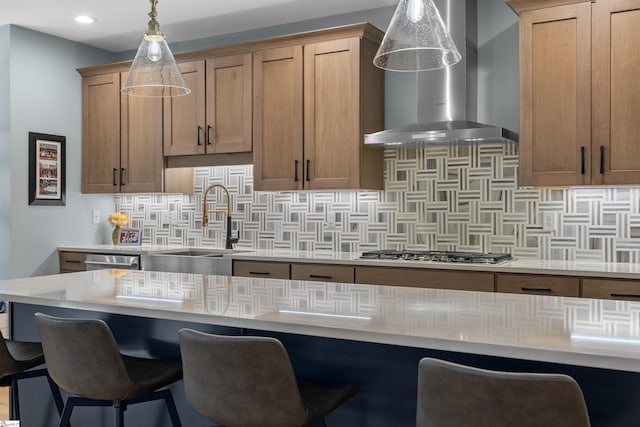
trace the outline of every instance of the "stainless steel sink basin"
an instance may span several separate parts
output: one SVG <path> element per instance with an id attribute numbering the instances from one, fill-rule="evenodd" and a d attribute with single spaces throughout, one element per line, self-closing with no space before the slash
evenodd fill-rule
<path id="1" fill-rule="evenodd" d="M 195 249 L 178 250 L 170 252 L 162 252 L 144 255 L 141 256 L 141 270 L 172 272 L 205 274 L 228 275 L 232 275 L 232 259 L 226 255 L 241 252 L 247 252 L 242 250 L 228 249 L 211 249 L 203 248 Z"/>

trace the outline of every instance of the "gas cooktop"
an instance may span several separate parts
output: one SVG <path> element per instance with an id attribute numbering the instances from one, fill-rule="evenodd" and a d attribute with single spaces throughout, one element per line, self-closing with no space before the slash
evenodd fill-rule
<path id="1" fill-rule="evenodd" d="M 497 264 L 508 261 L 513 259 L 510 254 L 492 253 L 459 252 L 453 251 L 425 251 L 403 250 L 376 250 L 372 251 L 363 252 L 360 258 L 365 259 L 398 260 L 427 261 L 459 263 L 484 264 Z"/>

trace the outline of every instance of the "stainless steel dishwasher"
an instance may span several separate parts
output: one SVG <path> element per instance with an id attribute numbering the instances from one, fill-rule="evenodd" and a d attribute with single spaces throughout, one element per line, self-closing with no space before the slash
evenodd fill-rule
<path id="1" fill-rule="evenodd" d="M 87 254 L 85 260 L 86 270 L 115 269 L 123 269 L 140 270 L 140 257 L 137 255 L 124 255 L 102 254 Z"/>

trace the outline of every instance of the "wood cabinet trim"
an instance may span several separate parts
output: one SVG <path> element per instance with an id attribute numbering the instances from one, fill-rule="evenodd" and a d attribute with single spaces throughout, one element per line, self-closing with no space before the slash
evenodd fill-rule
<path id="1" fill-rule="evenodd" d="M 505 0 L 505 2 L 516 14 L 520 14 L 524 12 L 534 10 L 560 6 L 565 5 L 580 3 L 585 3 L 593 1 L 591 0 Z"/>

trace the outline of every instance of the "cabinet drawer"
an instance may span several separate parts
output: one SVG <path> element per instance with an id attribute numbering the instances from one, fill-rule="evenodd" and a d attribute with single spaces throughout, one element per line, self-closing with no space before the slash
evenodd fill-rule
<path id="1" fill-rule="evenodd" d="M 291 279 L 296 280 L 304 280 L 332 282 L 354 283 L 354 266 L 318 264 L 309 264 L 295 263 L 291 265 Z"/>
<path id="2" fill-rule="evenodd" d="M 579 278 L 573 277 L 534 275 L 504 274 L 497 274 L 496 279 L 496 292 L 517 293 L 542 295 L 580 297 L 580 282 Z"/>
<path id="3" fill-rule="evenodd" d="M 494 288 L 494 278 L 492 273 L 461 271 L 448 271 L 428 269 L 396 268 L 376 267 L 356 267 L 355 282 L 367 284 L 392 285 L 428 288 L 480 291 L 493 292 Z"/>
<path id="4" fill-rule="evenodd" d="M 86 254 L 81 252 L 67 252 L 61 251 L 59 253 L 60 273 L 64 272 L 85 271 L 86 269 L 85 264 Z"/>
<path id="5" fill-rule="evenodd" d="M 272 262 L 240 261 L 236 259 L 233 263 L 233 276 L 256 277 L 282 279 L 290 279 L 290 263 Z"/>
<path id="6" fill-rule="evenodd" d="M 589 279 L 583 279 L 582 284 L 582 296 L 588 298 L 611 299 L 629 300 L 640 301 L 640 281 L 628 280 Z"/>

